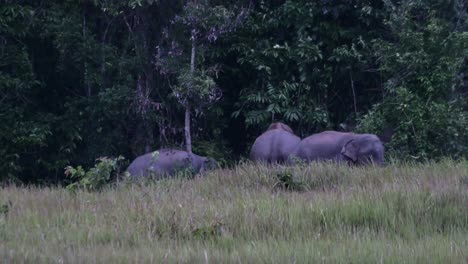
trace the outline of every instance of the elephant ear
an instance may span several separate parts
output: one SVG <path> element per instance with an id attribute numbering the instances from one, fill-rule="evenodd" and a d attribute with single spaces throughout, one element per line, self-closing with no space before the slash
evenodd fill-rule
<path id="1" fill-rule="evenodd" d="M 354 140 L 350 140 L 344 145 L 341 151 L 341 154 L 347 157 L 353 161 L 354 162 L 358 161 L 357 160 L 357 154 L 359 150 L 359 147 Z"/>

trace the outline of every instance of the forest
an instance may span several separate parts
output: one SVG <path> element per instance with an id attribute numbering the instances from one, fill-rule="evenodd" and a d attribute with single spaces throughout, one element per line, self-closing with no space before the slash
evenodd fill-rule
<path id="1" fill-rule="evenodd" d="M 297 0 L 188 0 L 2 0 L 0 6 L 0 172 L 0 181 L 35 183 L 57 183 L 65 181 L 64 168 L 69 165 L 91 167 L 98 158 L 123 156 L 130 161 L 140 155 L 163 147 L 186 148 L 186 127 L 190 128 L 191 144 L 194 153 L 212 157 L 225 167 L 246 158 L 253 141 L 273 122 L 285 122 L 302 138 L 325 130 L 365 132 L 379 134 L 390 128 L 393 132 L 392 140 L 386 145 L 387 155 L 411 162 L 433 161 L 445 158 L 463 159 L 468 157 L 468 29 L 467 2 L 462 0 L 319 0 L 315 1 Z"/>

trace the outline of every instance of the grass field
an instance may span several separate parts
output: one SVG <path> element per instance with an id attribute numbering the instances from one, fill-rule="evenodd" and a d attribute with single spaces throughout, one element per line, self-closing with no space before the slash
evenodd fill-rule
<path id="1" fill-rule="evenodd" d="M 353 168 L 331 164 L 315 164 L 290 168 L 282 167 L 270 168 L 258 165 L 242 164 L 233 169 L 213 171 L 203 178 L 166 180 L 157 182 L 135 183 L 122 182 L 100 192 L 70 191 L 60 187 L 48 188 L 8 186 L 0 190 L 0 262 L 65 263 L 189 262 L 194 263 L 376 263 L 468 263 L 468 162 L 443 161 L 435 164 L 395 164 L 384 167 Z"/>

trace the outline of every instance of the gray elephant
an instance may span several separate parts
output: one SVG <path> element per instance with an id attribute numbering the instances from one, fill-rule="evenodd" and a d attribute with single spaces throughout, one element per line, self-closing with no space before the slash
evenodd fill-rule
<path id="1" fill-rule="evenodd" d="M 289 155 L 294 148 L 300 141 L 301 139 L 293 133 L 292 129 L 288 126 L 282 123 L 272 123 L 266 131 L 256 139 L 252 147 L 250 154 L 250 159 L 253 161 L 258 161 L 270 163 L 279 163 L 286 162 Z"/>
<path id="2" fill-rule="evenodd" d="M 217 168 L 217 162 L 213 159 L 204 157 L 194 154 L 190 154 L 186 151 L 171 149 L 162 149 L 157 151 L 148 153 L 138 157 L 130 164 L 127 170 L 131 177 L 136 178 L 154 176 L 158 179 L 176 174 L 179 171 L 183 171 L 187 170 L 192 173 L 200 173 L 204 171 Z"/>
<path id="3" fill-rule="evenodd" d="M 332 160 L 338 162 L 346 162 L 352 164 L 368 164 L 372 162 L 381 165 L 384 163 L 384 147 L 382 142 L 379 137 L 373 134 L 360 134 L 331 131 L 326 131 L 307 137 L 300 142 L 291 153 L 289 160 L 292 164 L 296 158 L 303 161 L 326 160 Z"/>

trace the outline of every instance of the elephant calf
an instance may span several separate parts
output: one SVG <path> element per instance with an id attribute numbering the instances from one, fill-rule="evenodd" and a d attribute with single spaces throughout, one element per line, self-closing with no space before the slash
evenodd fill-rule
<path id="1" fill-rule="evenodd" d="M 354 164 L 366 164 L 373 162 L 382 165 L 384 162 L 384 147 L 381 140 L 375 134 L 360 134 L 331 131 L 326 131 L 307 137 L 300 142 L 291 153 L 290 157 L 290 161 L 294 162 L 294 158 L 305 161 L 324 160 L 331 160 L 339 162 L 346 162 Z"/>
<path id="2" fill-rule="evenodd" d="M 260 161 L 270 163 L 276 163 L 283 162 L 287 161 L 289 155 L 296 145 L 300 142 L 300 138 L 293 133 L 292 129 L 288 126 L 282 123 L 272 123 L 266 131 L 256 139 L 252 147 L 250 154 L 250 159 L 254 161 Z"/>
<path id="3" fill-rule="evenodd" d="M 158 179 L 168 176 L 174 175 L 177 171 L 189 169 L 192 172 L 199 173 L 207 170 L 216 168 L 218 163 L 213 159 L 204 157 L 194 154 L 189 154 L 188 152 L 174 149 L 162 149 L 155 152 L 148 153 L 138 157 L 131 163 L 127 169 L 127 171 L 133 178 L 137 178 L 150 176 L 154 176 Z"/>

